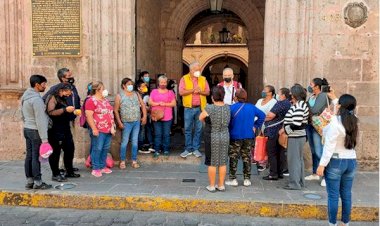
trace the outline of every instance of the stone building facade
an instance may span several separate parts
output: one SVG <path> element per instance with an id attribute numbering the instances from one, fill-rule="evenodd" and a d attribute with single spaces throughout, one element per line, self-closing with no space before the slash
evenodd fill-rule
<path id="1" fill-rule="evenodd" d="M 0 50 L 4 53 L 0 60 L 0 159 L 22 159 L 24 147 L 21 124 L 18 114 L 20 96 L 28 85 L 28 79 L 31 74 L 38 73 L 46 75 L 51 86 L 58 81 L 55 74 L 59 67 L 68 67 L 74 72 L 81 95 L 85 93 L 85 84 L 92 80 L 102 80 L 113 94 L 118 92 L 121 78 L 128 76 L 133 78 L 138 71 L 147 70 L 152 74 L 165 73 L 171 78 L 180 79 L 182 71 L 186 32 L 197 26 L 192 19 L 211 8 L 208 0 L 102 0 L 82 1 L 82 56 L 75 58 L 66 57 L 58 58 L 32 57 L 31 49 L 31 1 L 15 0 L 0 1 L 0 27 L 4 31 L 0 35 Z M 379 2 L 373 0 L 223 0 L 223 9 L 233 12 L 245 26 L 247 39 L 245 54 L 247 66 L 247 88 L 251 101 L 256 101 L 264 85 L 271 84 L 278 88 L 296 83 L 307 85 L 313 77 L 326 77 L 338 94 L 350 93 L 356 96 L 359 104 L 357 113 L 360 119 L 360 132 L 359 145 L 357 149 L 362 168 L 371 169 L 378 167 L 379 138 L 379 97 L 378 93 L 379 77 Z M 77 158 L 83 158 L 88 140 L 84 131 L 76 127 Z M 118 149 L 116 139 L 114 150 Z M 366 9 L 356 8 L 360 5 Z"/>

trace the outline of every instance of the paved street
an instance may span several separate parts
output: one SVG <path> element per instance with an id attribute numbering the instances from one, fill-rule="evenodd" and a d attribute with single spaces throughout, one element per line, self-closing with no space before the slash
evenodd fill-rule
<path id="1" fill-rule="evenodd" d="M 76 225 L 80 226 L 91 225 L 99 225 L 103 226 L 112 225 L 134 225 L 138 226 L 149 225 L 165 225 L 170 226 L 193 225 L 206 226 L 221 225 L 228 226 L 237 225 L 241 226 L 245 225 L 266 226 L 289 226 L 287 225 L 296 226 L 323 226 L 328 225 L 326 221 L 307 220 L 297 219 L 263 218 L 251 217 L 246 217 L 231 215 L 226 215 L 183 213 L 149 212 L 125 211 L 99 210 L 85 210 L 63 209 L 48 209 L 20 207 L 8 207 L 2 206 L 0 209 L 0 226 L 36 225 L 42 226 L 67 225 Z M 350 226 L 371 226 L 378 225 L 378 223 L 358 222 L 352 222 Z"/>

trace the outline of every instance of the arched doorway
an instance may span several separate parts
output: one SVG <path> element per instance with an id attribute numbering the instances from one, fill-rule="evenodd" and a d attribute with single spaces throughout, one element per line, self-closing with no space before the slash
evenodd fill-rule
<path id="1" fill-rule="evenodd" d="M 265 1 L 257 0 L 250 1 L 240 0 L 223 0 L 223 9 L 234 13 L 243 23 L 247 29 L 248 64 L 247 78 L 247 87 L 250 87 L 248 94 L 250 100 L 255 100 L 258 98 L 263 85 L 263 76 L 264 22 Z M 179 79 L 182 74 L 182 50 L 184 46 L 186 31 L 194 17 L 203 12 L 207 11 L 209 8 L 209 1 L 203 0 L 194 0 L 190 1 L 186 0 L 181 0 L 176 6 L 173 12 L 170 16 L 169 23 L 166 29 L 163 40 L 164 40 L 165 70 L 168 74 Z M 261 5 L 261 10 L 260 12 L 257 6 Z"/>

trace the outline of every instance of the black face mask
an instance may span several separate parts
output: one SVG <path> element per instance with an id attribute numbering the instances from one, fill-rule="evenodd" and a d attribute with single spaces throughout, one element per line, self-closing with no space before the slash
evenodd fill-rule
<path id="1" fill-rule="evenodd" d="M 75 80 L 74 78 L 68 78 L 68 83 L 72 84 L 76 81 Z"/>
<path id="2" fill-rule="evenodd" d="M 231 82 L 232 79 L 230 78 L 224 78 L 224 81 L 228 83 Z"/>

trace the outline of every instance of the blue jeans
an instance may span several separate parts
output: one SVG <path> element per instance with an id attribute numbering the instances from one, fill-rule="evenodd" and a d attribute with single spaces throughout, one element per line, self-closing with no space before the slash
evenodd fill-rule
<path id="1" fill-rule="evenodd" d="M 154 139 L 154 148 L 157 153 L 160 150 L 163 150 L 165 152 L 169 152 L 170 148 L 170 138 L 171 122 L 173 121 L 169 120 L 171 121 L 161 121 L 153 122 L 155 134 Z M 162 145 L 162 149 L 161 148 Z"/>
<path id="2" fill-rule="evenodd" d="M 98 170 L 102 169 L 106 167 L 106 162 L 107 154 L 109 151 L 111 144 L 112 135 L 109 133 L 102 133 L 100 131 L 98 136 L 95 136 L 91 135 L 92 146 L 91 147 L 91 155 L 92 169 L 94 170 Z"/>
<path id="3" fill-rule="evenodd" d="M 120 149 L 120 157 L 121 161 L 125 161 L 126 159 L 126 151 L 129 140 L 131 140 L 132 150 L 132 161 L 137 161 L 138 142 L 138 138 L 140 127 L 140 121 L 135 121 L 133 122 L 125 122 L 123 123 L 124 127 L 122 134 L 122 141 Z"/>
<path id="4" fill-rule="evenodd" d="M 141 125 L 140 128 L 138 139 L 138 149 L 142 149 L 143 145 L 147 143 L 145 142 L 148 142 L 148 144 L 153 144 L 153 137 L 152 124 L 150 121 L 150 117 L 147 118 L 147 122 L 145 125 Z"/>
<path id="5" fill-rule="evenodd" d="M 340 196 L 342 203 L 342 222 L 346 224 L 350 221 L 351 209 L 352 205 L 351 200 L 351 193 L 356 166 L 356 159 L 337 159 L 331 158 L 331 159 L 325 170 L 326 189 L 328 194 L 328 215 L 330 223 L 335 224 L 337 220 L 339 197 Z"/>
<path id="6" fill-rule="evenodd" d="M 201 138 L 202 128 L 202 123 L 199 119 L 199 116 L 201 112 L 201 107 L 196 107 L 198 108 L 186 108 L 185 107 L 184 112 L 185 140 L 185 150 L 192 152 L 200 149 Z M 193 132 L 194 129 L 194 134 Z"/>
<path id="7" fill-rule="evenodd" d="M 323 149 L 322 141 L 321 137 L 312 125 L 308 125 L 306 129 L 308 142 L 309 144 L 312 155 L 313 174 L 316 174 L 317 169 L 319 165 L 320 159 L 322 155 Z"/>

